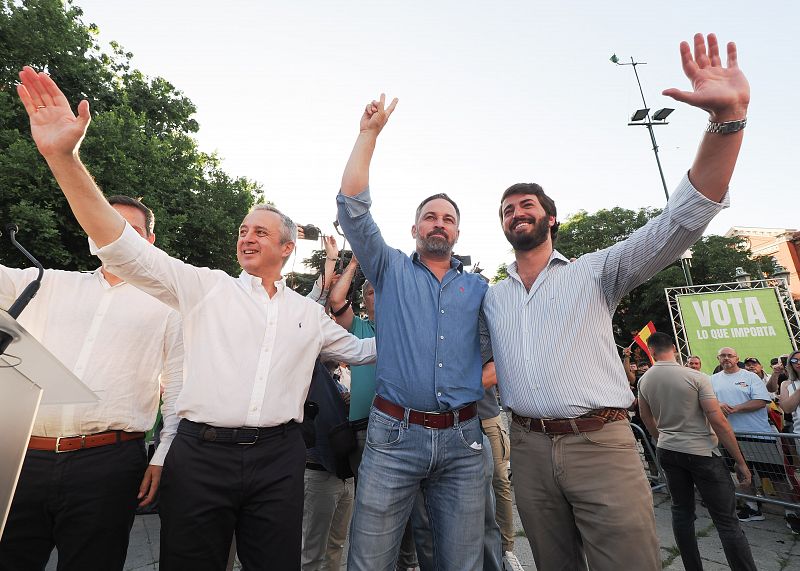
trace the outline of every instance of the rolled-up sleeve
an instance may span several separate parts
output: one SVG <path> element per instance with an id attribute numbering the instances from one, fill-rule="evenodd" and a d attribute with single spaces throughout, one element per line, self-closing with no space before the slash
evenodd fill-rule
<path id="1" fill-rule="evenodd" d="M 356 196 L 346 196 L 340 192 L 337 196 L 337 203 L 338 219 L 346 237 L 350 241 L 352 249 L 357 258 L 366 278 L 379 290 L 382 273 L 387 261 L 393 250 L 387 246 L 376 223 L 373 219 L 370 212 L 371 200 L 369 186 Z"/>

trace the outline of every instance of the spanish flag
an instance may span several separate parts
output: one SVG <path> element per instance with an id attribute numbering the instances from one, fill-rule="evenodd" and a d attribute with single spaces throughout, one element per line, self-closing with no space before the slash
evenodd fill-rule
<path id="1" fill-rule="evenodd" d="M 646 353 L 652 365 L 653 359 L 648 349 L 647 345 L 647 341 L 650 336 L 656 331 L 655 326 L 651 320 L 634 338 L 634 342 Z"/>

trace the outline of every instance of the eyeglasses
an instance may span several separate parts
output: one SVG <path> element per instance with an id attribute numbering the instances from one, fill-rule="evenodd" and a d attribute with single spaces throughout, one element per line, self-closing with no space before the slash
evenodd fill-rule
<path id="1" fill-rule="evenodd" d="M 724 353 L 718 355 L 718 358 L 737 358 L 737 355 L 735 354 L 730 354 Z"/>
<path id="2" fill-rule="evenodd" d="M 800 358 L 794 357 L 789 359 L 789 363 L 790 363 L 794 365 L 800 363 Z"/>

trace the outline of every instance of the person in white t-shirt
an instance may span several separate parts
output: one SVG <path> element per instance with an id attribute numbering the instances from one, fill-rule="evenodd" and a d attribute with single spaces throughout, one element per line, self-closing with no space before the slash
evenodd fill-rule
<path id="1" fill-rule="evenodd" d="M 722 411 L 735 432 L 774 432 L 769 422 L 766 407 L 771 398 L 764 383 L 757 375 L 738 366 L 739 358 L 736 350 L 730 347 L 719 348 L 717 357 L 722 369 L 710 378 Z M 738 512 L 739 520 L 744 521 L 761 521 L 765 518 L 756 502 L 747 501 Z M 769 476 L 772 471 L 755 462 L 751 467 L 763 477 Z M 755 496 L 755 487 L 751 484 L 745 492 Z"/>

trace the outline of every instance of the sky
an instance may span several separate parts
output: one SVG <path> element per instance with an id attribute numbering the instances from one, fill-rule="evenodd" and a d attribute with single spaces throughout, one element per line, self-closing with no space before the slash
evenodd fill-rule
<path id="1" fill-rule="evenodd" d="M 647 63 L 638 67 L 648 108 L 675 107 L 668 124 L 655 129 L 668 188 L 674 188 L 689 168 L 707 120 L 707 113 L 661 96 L 663 88 L 690 89 L 681 68 L 678 45 L 698 32 L 716 32 L 721 43 L 737 41 L 740 66 L 751 83 L 751 103 L 743 148 L 731 185 L 731 206 L 710 223 L 708 233 L 723 234 L 732 226 L 800 228 L 793 200 L 798 187 L 792 174 L 798 152 L 794 107 L 800 87 L 795 40 L 800 7 L 789 1 L 632 2 L 444 1 L 363 2 L 204 0 L 75 0 L 84 11 L 84 22 L 99 25 L 101 45 L 114 40 L 134 54 L 133 65 L 148 75 L 165 77 L 197 105 L 199 148 L 220 154 L 225 172 L 261 183 L 265 196 L 300 224 L 312 223 L 332 234 L 336 194 L 365 104 L 383 92 L 401 100 L 379 139 L 371 170 L 373 214 L 388 244 L 410 253 L 415 246 L 410 231 L 418 202 L 433 193 L 446 192 L 458 202 L 463 216 L 456 253 L 469 255 L 492 275 L 499 263 L 514 260 L 501 230 L 497 211 L 502 190 L 518 182 L 538 182 L 556 202 L 561 220 L 581 209 L 663 207 L 665 198 L 646 128 L 627 126 L 631 113 L 643 106 L 632 68 L 611 64 L 610 55 Z M 288 269 L 298 270 L 315 245 L 305 241 Z"/>

